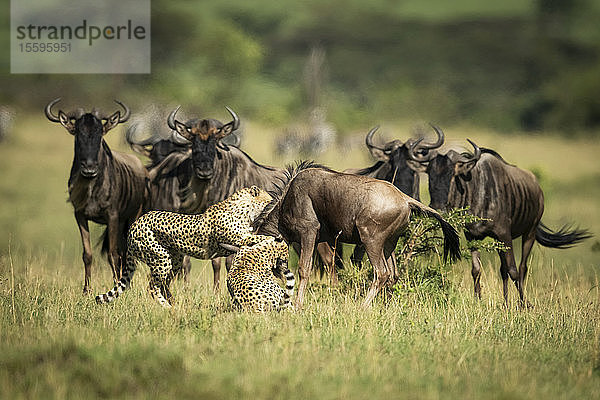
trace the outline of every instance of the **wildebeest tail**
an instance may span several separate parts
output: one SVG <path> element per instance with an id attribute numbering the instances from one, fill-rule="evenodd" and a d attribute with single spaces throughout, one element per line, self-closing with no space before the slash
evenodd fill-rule
<path id="1" fill-rule="evenodd" d="M 444 235 L 444 251 L 443 256 L 445 262 L 450 256 L 450 261 L 461 260 L 460 241 L 457 231 L 435 210 L 415 200 L 409 201 L 409 202 L 411 210 L 419 214 L 434 218 L 440 223 L 443 235 Z"/>
<path id="2" fill-rule="evenodd" d="M 127 251 L 126 261 L 123 272 L 122 276 L 113 289 L 104 294 L 97 295 L 95 299 L 98 304 L 108 303 L 111 302 L 124 292 L 130 285 L 131 280 L 135 272 L 136 268 L 136 262 L 132 255 Z"/>
<path id="3" fill-rule="evenodd" d="M 295 279 L 293 273 L 289 270 L 291 269 L 287 269 L 282 273 L 285 279 L 285 288 L 284 295 L 281 302 L 281 307 L 282 309 L 291 307 L 291 298 L 293 295 L 295 283 Z"/>
<path id="4" fill-rule="evenodd" d="M 572 229 L 566 225 L 559 229 L 558 231 L 554 232 L 549 228 L 540 222 L 536 229 L 536 241 L 546 247 L 563 249 L 571 247 L 586 239 L 587 239 L 593 236 L 585 229 Z"/>

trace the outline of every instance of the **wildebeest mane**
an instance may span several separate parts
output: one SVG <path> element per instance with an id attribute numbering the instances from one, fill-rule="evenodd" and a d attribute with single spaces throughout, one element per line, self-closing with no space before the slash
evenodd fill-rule
<path id="1" fill-rule="evenodd" d="M 321 164 L 319 164 L 311 160 L 300 160 L 293 164 L 288 164 L 285 169 L 283 178 L 278 178 L 281 182 L 274 183 L 275 189 L 267 191 L 273 198 L 270 203 L 266 206 L 256 219 L 252 222 L 251 226 L 255 230 L 261 227 L 267 218 L 283 198 L 287 188 L 293 179 L 302 171 L 311 168 L 318 168 L 330 171 L 333 171 L 331 169 Z"/>
<path id="2" fill-rule="evenodd" d="M 514 166 L 516 165 L 509 163 L 498 153 L 494 150 L 486 148 L 481 147 L 480 149 L 482 154 L 490 154 L 497 158 L 501 161 L 507 165 Z"/>
<path id="3" fill-rule="evenodd" d="M 353 174 L 368 176 L 378 170 L 384 163 L 383 161 L 377 161 L 374 165 L 352 171 Z"/>

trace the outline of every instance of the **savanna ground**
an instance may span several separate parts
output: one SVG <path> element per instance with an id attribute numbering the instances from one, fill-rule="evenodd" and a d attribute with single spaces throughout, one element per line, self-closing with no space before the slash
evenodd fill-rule
<path id="1" fill-rule="evenodd" d="M 0 330 L 0 398 L 291 398 L 563 398 L 567 399 L 600 398 L 600 245 L 596 237 L 570 250 L 550 250 L 534 246 L 526 289 L 534 309 L 519 311 L 512 285 L 510 306 L 504 308 L 496 254 L 483 256 L 483 301 L 473 299 L 469 260 L 456 263 L 447 276 L 452 288 L 443 295 L 421 288 L 378 298 L 371 310 L 362 310 L 360 283 L 347 278 L 338 289 L 315 277 L 302 312 L 250 315 L 231 311 L 229 295 L 223 286 L 215 297 L 211 290 L 212 271 L 207 262 L 195 261 L 188 285 L 176 280 L 172 288 L 176 300 L 172 310 L 163 310 L 147 295 L 147 267 L 139 267 L 130 291 L 109 306 L 101 306 L 81 294 L 83 279 L 79 237 L 65 188 L 74 148 L 70 134 L 45 120 L 41 113 L 18 119 L 13 135 L 0 146 L 0 300 L 2 307 Z M 546 194 L 545 224 L 555 228 L 570 220 L 596 233 L 600 232 L 600 162 L 600 143 L 591 139 L 515 134 L 503 136 L 456 125 L 445 130 L 449 142 L 462 145 L 466 136 L 483 146 L 494 148 L 509 161 L 537 173 Z M 288 161 L 272 156 L 272 139 L 279 130 L 249 123 L 242 147 L 258 161 L 282 166 Z M 316 159 L 337 169 L 369 165 L 367 150 L 360 145 L 350 149 L 333 148 Z M 112 286 L 108 264 L 96 256 L 92 280 L 96 293 Z M 409 131 L 410 124 L 383 124 L 382 131 L 404 139 Z M 113 148 L 125 149 L 118 129 L 106 137 Z M 100 231 L 97 227 L 92 234 L 96 239 Z"/>

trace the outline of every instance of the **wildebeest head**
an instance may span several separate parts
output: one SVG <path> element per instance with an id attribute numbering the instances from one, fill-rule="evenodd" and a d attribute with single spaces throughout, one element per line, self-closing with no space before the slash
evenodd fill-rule
<path id="1" fill-rule="evenodd" d="M 453 179 L 456 179 L 457 190 L 461 190 L 461 185 L 459 179 L 470 179 L 470 172 L 481 157 L 481 151 L 479 147 L 469 139 L 467 139 L 474 149 L 473 154 L 467 153 L 459 153 L 453 150 L 448 151 L 446 154 L 440 154 L 435 151 L 431 151 L 427 154 L 419 153 L 419 149 L 421 138 L 410 146 L 410 155 L 413 161 L 412 165 L 414 168 L 427 173 L 429 181 L 429 190 L 431 201 L 430 206 L 435 209 L 442 210 L 446 210 L 448 206 L 450 187 Z"/>
<path id="2" fill-rule="evenodd" d="M 184 123 L 175 119 L 175 116 L 180 107 L 179 106 L 171 112 L 168 118 L 168 126 L 176 132 L 171 139 L 178 143 L 191 143 L 192 151 L 192 161 L 194 173 L 198 179 L 207 180 L 211 179 L 215 173 L 214 168 L 215 158 L 220 156 L 217 151 L 217 147 L 226 151 L 230 150 L 226 144 L 221 142 L 221 140 L 232 133 L 239 128 L 240 121 L 235 112 L 228 107 L 226 107 L 233 119 L 228 124 L 223 124 L 219 121 L 214 119 L 192 119 Z"/>
<path id="3" fill-rule="evenodd" d="M 380 126 L 377 126 L 370 130 L 366 137 L 365 142 L 367 147 L 374 158 L 389 165 L 385 172 L 386 176 L 378 176 L 378 178 L 391 182 L 403 192 L 412 195 L 415 187 L 415 173 L 410 164 L 414 162 L 410 156 L 409 151 L 410 146 L 415 143 L 415 139 L 410 139 L 403 143 L 398 139 L 391 141 L 380 147 L 373 144 L 373 136 Z M 437 135 L 437 139 L 435 143 L 423 143 L 420 140 L 420 146 L 416 151 L 422 154 L 426 154 L 431 150 L 438 148 L 443 144 L 444 140 L 443 132 L 438 127 L 432 126 Z"/>
<path id="4" fill-rule="evenodd" d="M 86 178 L 93 178 L 98 174 L 100 167 L 100 160 L 99 155 L 103 147 L 108 148 L 103 139 L 104 135 L 119 124 L 125 122 L 130 117 L 130 112 L 129 108 L 119 101 L 115 100 L 124 110 L 124 115 L 121 115 L 121 111 L 117 111 L 108 117 L 94 109 L 89 114 L 80 109 L 72 112 L 66 113 L 61 110 L 58 111 L 58 115 L 52 114 L 52 107 L 62 99 L 58 98 L 46 104 L 45 111 L 46 116 L 50 121 L 59 123 L 70 133 L 75 136 L 75 144 L 74 165 L 78 168 L 81 175 Z"/>

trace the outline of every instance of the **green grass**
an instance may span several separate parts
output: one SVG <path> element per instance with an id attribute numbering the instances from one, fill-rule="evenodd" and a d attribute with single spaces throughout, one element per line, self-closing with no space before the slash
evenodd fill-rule
<path id="1" fill-rule="evenodd" d="M 210 287 L 212 271 L 208 263 L 195 261 L 189 284 L 177 280 L 171 288 L 176 300 L 172 310 L 162 310 L 147 293 L 147 267 L 139 267 L 130 291 L 109 306 L 97 306 L 91 297 L 82 297 L 83 272 L 78 234 L 66 196 L 66 183 L 72 155 L 72 137 L 37 115 L 20 119 L 13 136 L 0 146 L 0 308 L 0 398 L 228 398 L 345 399 L 382 398 L 548 398 L 581 399 L 600 398 L 600 252 L 591 250 L 597 237 L 573 249 L 558 251 L 534 246 L 526 290 L 535 308 L 521 312 L 516 305 L 516 292 L 512 286 L 510 306 L 504 308 L 496 255 L 483 257 L 482 302 L 474 301 L 468 262 L 457 263 L 448 275 L 453 289 L 443 298 L 425 290 L 378 298 L 370 311 L 361 309 L 361 291 L 348 282 L 335 289 L 315 278 L 307 295 L 305 309 L 295 313 L 252 315 L 233 312 L 225 287 L 214 296 Z M 545 220 L 552 228 L 569 219 L 596 232 L 600 232 L 598 143 L 581 139 L 515 135 L 502 137 L 462 127 L 444 129 L 449 141 L 460 145 L 467 136 L 479 144 L 497 149 L 510 163 L 537 170 L 547 194 Z M 272 157 L 272 139 L 278 130 L 248 123 L 244 147 L 258 161 L 282 166 L 287 161 Z M 343 152 L 338 147 L 317 159 L 336 168 L 367 165 L 366 149 L 358 146 Z M 108 289 L 112 283 L 106 262 L 96 257 L 92 280 L 96 292 Z M 383 124 L 381 130 L 404 138 L 408 124 Z M 107 136 L 112 147 L 121 147 L 118 130 Z"/>

